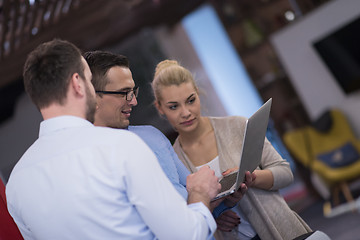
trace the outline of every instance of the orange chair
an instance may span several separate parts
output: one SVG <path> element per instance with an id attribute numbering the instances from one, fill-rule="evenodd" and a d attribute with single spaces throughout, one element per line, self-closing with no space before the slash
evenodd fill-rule
<path id="1" fill-rule="evenodd" d="M 9 213 L 7 209 L 6 199 L 5 192 L 5 186 L 0 178 L 0 240 L 18 240 L 23 239 L 23 238 L 18 228 L 13 219 Z"/>

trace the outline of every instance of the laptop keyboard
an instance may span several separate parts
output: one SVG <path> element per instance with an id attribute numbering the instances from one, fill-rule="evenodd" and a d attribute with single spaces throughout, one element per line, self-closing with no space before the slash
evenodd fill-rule
<path id="1" fill-rule="evenodd" d="M 221 185 L 222 186 L 220 192 L 221 192 L 225 191 L 229 189 L 236 183 L 237 173 L 238 172 L 234 172 L 222 178 L 219 182 Z"/>

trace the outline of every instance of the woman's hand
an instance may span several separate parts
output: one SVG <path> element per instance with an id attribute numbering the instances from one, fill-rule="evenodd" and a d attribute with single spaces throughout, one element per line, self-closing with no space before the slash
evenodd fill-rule
<path id="1" fill-rule="evenodd" d="M 234 212 L 230 210 L 227 210 L 219 216 L 216 220 L 217 226 L 219 230 L 229 232 L 240 224 L 240 217 Z"/>
<path id="2" fill-rule="evenodd" d="M 245 179 L 244 183 L 241 183 L 238 190 L 230 195 L 226 196 L 224 201 L 225 205 L 229 207 L 233 207 L 242 199 L 243 195 L 247 192 L 248 188 L 249 187 L 253 185 L 255 178 L 256 180 L 256 175 L 247 171 L 245 174 Z M 233 172 L 238 170 L 238 168 L 232 168 L 223 172 L 222 174 L 225 176 Z"/>
<path id="3" fill-rule="evenodd" d="M 272 173 L 270 170 L 266 169 L 262 170 L 258 169 L 253 172 L 253 173 L 256 177 L 255 178 L 252 182 L 254 182 L 249 186 L 248 184 L 248 187 L 252 187 L 261 189 L 266 190 L 270 190 L 272 187 L 274 183 L 274 178 Z"/>
<path id="4" fill-rule="evenodd" d="M 257 177 L 256 173 L 254 173 L 258 170 L 255 170 L 255 171 L 251 173 L 248 170 L 245 174 L 245 179 L 244 183 L 245 183 L 247 187 L 253 187 L 255 185 L 255 181 Z"/>
<path id="5" fill-rule="evenodd" d="M 235 171 L 238 171 L 238 167 L 233 167 L 235 168 L 231 168 L 223 172 L 222 175 L 225 176 Z"/>
<path id="6" fill-rule="evenodd" d="M 222 202 L 226 199 L 224 198 L 220 198 L 216 200 L 210 202 L 210 211 L 213 212 L 215 208 L 219 206 L 221 202 Z"/>
<path id="7" fill-rule="evenodd" d="M 242 198 L 245 194 L 248 188 L 247 187 L 245 183 L 242 183 L 239 188 L 238 190 L 231 194 L 225 197 L 224 204 L 229 207 L 234 207 Z"/>

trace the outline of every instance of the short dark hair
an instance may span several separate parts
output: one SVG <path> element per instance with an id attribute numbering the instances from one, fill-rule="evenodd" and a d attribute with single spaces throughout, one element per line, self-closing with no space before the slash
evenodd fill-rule
<path id="1" fill-rule="evenodd" d="M 116 66 L 129 68 L 129 62 L 127 57 L 119 54 L 115 54 L 110 52 L 97 50 L 98 51 L 92 51 L 84 53 L 83 55 L 89 66 L 92 73 L 92 83 L 94 86 L 95 90 L 103 91 L 108 82 L 106 75 L 111 68 Z"/>
<path id="2" fill-rule="evenodd" d="M 81 60 L 82 57 L 81 52 L 75 45 L 67 41 L 58 39 L 54 39 L 54 40 L 41 44 L 28 55 L 23 72 L 23 77 L 25 89 L 36 106 L 40 109 L 48 106 L 52 103 L 64 104 L 71 76 L 75 73 L 79 74 L 81 78 L 85 79 L 84 72 L 84 66 Z"/>

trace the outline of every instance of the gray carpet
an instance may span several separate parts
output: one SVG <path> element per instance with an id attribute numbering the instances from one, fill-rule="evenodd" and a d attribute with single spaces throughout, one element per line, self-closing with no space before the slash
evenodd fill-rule
<path id="1" fill-rule="evenodd" d="M 348 212 L 344 214 L 338 215 L 330 218 L 324 217 L 323 211 L 323 207 L 324 201 L 318 199 L 318 201 L 309 206 L 305 209 L 298 213 L 308 224 L 313 230 L 319 230 L 325 233 L 333 240 L 360 240 L 360 211 Z"/>

